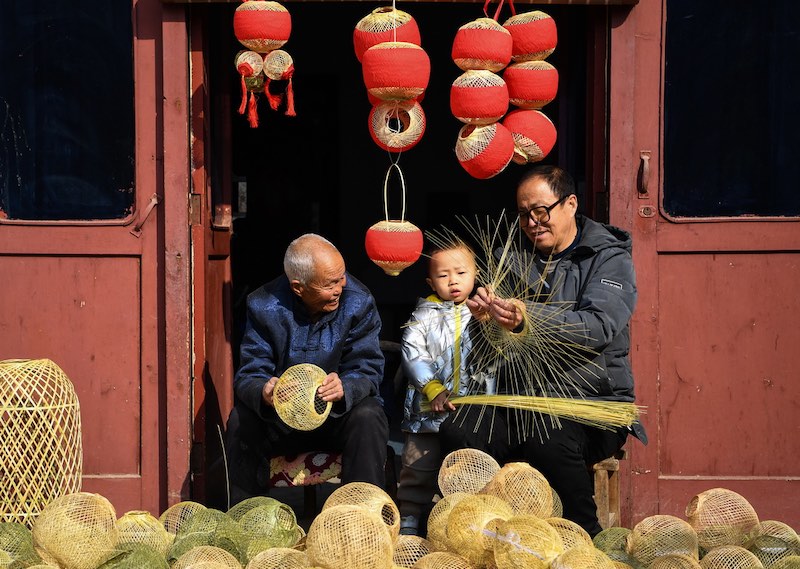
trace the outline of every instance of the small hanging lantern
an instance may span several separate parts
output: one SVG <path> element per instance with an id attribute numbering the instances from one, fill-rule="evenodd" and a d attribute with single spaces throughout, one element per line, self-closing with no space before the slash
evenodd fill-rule
<path id="1" fill-rule="evenodd" d="M 259 53 L 249 50 L 243 50 L 238 52 L 235 58 L 235 66 L 241 78 L 242 100 L 238 112 L 243 115 L 246 111 L 249 92 L 251 99 L 255 95 L 248 89 L 247 80 L 251 80 L 262 73 L 263 67 L 263 58 Z"/>
<path id="2" fill-rule="evenodd" d="M 499 75 L 487 70 L 469 70 L 464 73 L 453 82 L 450 93 L 450 106 L 452 114 L 460 121 L 465 123 L 482 125 L 497 122 L 508 111 L 509 99 L 509 92 L 505 82 Z"/>
<path id="3" fill-rule="evenodd" d="M 411 15 L 401 10 L 396 9 L 391 6 L 387 6 L 375 9 L 357 23 L 353 35 L 354 47 L 357 60 L 361 62 L 365 51 L 378 43 L 393 41 L 407 42 L 417 45 L 421 45 L 420 33 L 416 22 Z"/>
<path id="4" fill-rule="evenodd" d="M 282 100 L 282 96 L 272 94 L 269 89 L 271 81 L 287 81 L 286 95 L 287 105 L 285 113 L 288 116 L 296 116 L 294 105 L 294 96 L 292 83 L 292 79 L 294 71 L 293 60 L 290 54 L 283 50 L 278 49 L 271 52 L 264 56 L 263 61 L 263 68 L 266 78 L 264 87 L 264 91 L 270 103 L 270 107 L 276 111 Z"/>
<path id="5" fill-rule="evenodd" d="M 503 77 L 508 87 L 510 102 L 511 104 L 524 109 L 540 109 L 556 97 L 558 86 L 558 73 L 555 67 L 544 61 L 533 60 L 510 65 L 503 73 Z"/>
<path id="6" fill-rule="evenodd" d="M 544 113 L 534 110 L 523 110 L 519 109 L 510 112 L 501 123 L 511 131 L 515 146 L 513 161 L 518 164 L 523 164 L 541 161 L 550 153 L 556 141 L 557 135 L 556 129 L 552 122 Z"/>
<path id="7" fill-rule="evenodd" d="M 493 123 L 485 126 L 465 125 L 459 132 L 455 151 L 460 164 L 470 175 L 478 179 L 488 179 L 502 172 L 511 161 L 514 154 L 514 141 L 510 131 L 500 123 Z"/>
<path id="8" fill-rule="evenodd" d="M 374 106 L 369 116 L 369 128 L 373 141 L 384 150 L 397 153 L 413 148 L 419 141 L 425 132 L 426 122 L 424 111 L 417 101 L 395 101 L 393 102 L 381 102 Z"/>
<path id="9" fill-rule="evenodd" d="M 552 54 L 557 44 L 557 30 L 555 22 L 548 14 L 540 11 L 533 11 L 514 15 L 504 22 L 503 27 L 510 32 L 513 39 L 512 60 L 516 62 L 535 60 L 542 60 Z"/>
<path id="10" fill-rule="evenodd" d="M 455 64 L 462 70 L 486 70 L 494 72 L 500 71 L 510 63 L 512 54 L 512 38 L 511 33 L 492 18 L 479 18 L 460 27 L 456 34 L 452 48 L 452 58 Z"/>
<path id="11" fill-rule="evenodd" d="M 430 61 L 426 52 L 420 47 L 414 44 L 406 42 L 385 42 L 372 46 L 363 53 L 362 68 L 364 81 L 369 93 L 382 100 L 404 100 L 413 99 L 421 95 L 427 87 L 430 75 Z"/>
<path id="12" fill-rule="evenodd" d="M 246 106 L 248 122 L 252 128 L 258 127 L 259 122 L 257 104 L 257 94 L 264 92 L 265 77 L 262 73 L 254 76 L 244 78 L 245 86 L 249 94 L 249 99 Z M 240 106 L 239 113 L 243 115 L 245 111 L 243 106 Z"/>
<path id="13" fill-rule="evenodd" d="M 420 229 L 412 223 L 405 220 L 405 185 L 402 172 L 397 164 L 393 162 L 387 172 L 384 184 L 384 203 L 385 219 L 373 225 L 367 230 L 365 238 L 365 249 L 370 260 L 381 268 L 387 275 L 396 276 L 403 270 L 418 260 L 422 253 L 423 241 L 423 235 Z M 390 220 L 388 213 L 387 193 L 389 177 L 393 168 L 397 170 L 402 184 L 402 210 L 400 220 Z"/>
<path id="14" fill-rule="evenodd" d="M 291 31 L 291 17 L 287 9 L 276 1 L 246 0 L 235 10 L 233 24 L 234 32 L 239 42 L 249 49 L 264 54 L 281 47 L 288 41 Z"/>

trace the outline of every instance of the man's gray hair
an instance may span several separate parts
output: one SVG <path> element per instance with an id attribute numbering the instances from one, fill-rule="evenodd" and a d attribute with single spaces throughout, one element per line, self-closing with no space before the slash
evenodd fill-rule
<path id="1" fill-rule="evenodd" d="M 312 233 L 307 233 L 293 240 L 289 245 L 286 250 L 284 258 L 284 271 L 289 281 L 297 280 L 303 285 L 307 285 L 314 276 L 315 272 L 313 248 L 308 245 L 319 244 L 326 245 L 337 251 L 339 250 L 329 241 L 320 235 Z"/>

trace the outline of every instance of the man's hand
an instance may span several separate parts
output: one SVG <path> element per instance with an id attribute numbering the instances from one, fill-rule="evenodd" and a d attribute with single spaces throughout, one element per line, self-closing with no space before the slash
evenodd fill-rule
<path id="1" fill-rule="evenodd" d="M 449 400 L 450 392 L 446 390 L 438 394 L 430 403 L 432 411 L 437 412 L 451 411 L 455 411 L 455 407 Z"/>
<path id="2" fill-rule="evenodd" d="M 275 386 L 279 378 L 277 377 L 272 377 L 264 386 L 262 390 L 262 398 L 267 405 L 274 407 L 274 403 L 273 396 Z"/>
<path id="3" fill-rule="evenodd" d="M 318 388 L 317 393 L 323 401 L 330 402 L 335 402 L 341 400 L 344 396 L 343 386 L 341 380 L 336 372 L 330 372 L 323 381 L 322 385 Z"/>
<path id="4" fill-rule="evenodd" d="M 479 287 L 473 297 L 467 300 L 467 305 L 474 317 L 481 321 L 485 321 L 492 317 L 500 326 L 508 330 L 513 330 L 519 327 L 523 321 L 523 315 L 525 311 L 525 305 L 519 299 L 503 299 L 495 296 L 493 291 L 489 288 Z"/>
<path id="5" fill-rule="evenodd" d="M 491 318 L 490 308 L 494 295 L 491 289 L 480 287 L 476 290 L 476 294 L 471 298 L 467 299 L 466 303 L 473 317 L 483 322 Z"/>

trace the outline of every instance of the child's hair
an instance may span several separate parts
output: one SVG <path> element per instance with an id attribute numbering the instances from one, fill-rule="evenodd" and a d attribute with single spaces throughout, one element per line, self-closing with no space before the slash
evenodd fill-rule
<path id="1" fill-rule="evenodd" d="M 427 260 L 428 266 L 430 269 L 430 262 L 434 254 L 459 249 L 463 249 L 470 255 L 477 268 L 477 262 L 476 255 L 473 249 L 463 241 L 456 239 L 451 239 L 453 240 L 429 242 L 424 254 Z"/>

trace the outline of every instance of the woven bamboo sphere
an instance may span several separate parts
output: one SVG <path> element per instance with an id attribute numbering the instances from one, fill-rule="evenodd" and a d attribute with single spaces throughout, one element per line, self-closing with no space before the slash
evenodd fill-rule
<path id="1" fill-rule="evenodd" d="M 395 544 L 393 556 L 393 563 L 398 566 L 402 567 L 411 568 L 422 557 L 434 551 L 434 548 L 430 541 L 422 537 L 413 535 L 399 535 Z"/>
<path id="2" fill-rule="evenodd" d="M 327 376 L 324 370 L 313 364 L 306 363 L 292 366 L 284 371 L 275 385 L 273 393 L 274 408 L 282 421 L 292 428 L 301 431 L 309 431 L 317 428 L 324 423 L 330 412 L 332 403 L 323 401 L 316 392 Z"/>
<path id="3" fill-rule="evenodd" d="M 658 557 L 650 564 L 649 569 L 702 569 L 699 561 L 691 556 L 679 554 L 668 554 Z"/>
<path id="4" fill-rule="evenodd" d="M 408 42 L 419 46 L 421 42 L 420 34 L 417 23 L 411 15 L 404 11 L 395 9 L 390 6 L 375 8 L 371 13 L 364 17 L 356 24 L 353 36 L 355 53 L 358 61 L 362 61 L 364 52 L 371 47 L 380 43 L 392 41 Z"/>
<path id="5" fill-rule="evenodd" d="M 422 557 L 413 565 L 413 569 L 474 569 L 474 566 L 465 558 L 455 553 L 442 551 L 436 551 Z"/>
<path id="6" fill-rule="evenodd" d="M 557 45 L 557 28 L 554 20 L 546 13 L 539 11 L 533 11 L 513 15 L 503 23 L 503 27 L 510 32 L 512 39 L 512 60 L 516 62 L 534 60 L 542 60 L 549 56 L 555 49 Z"/>
<path id="7" fill-rule="evenodd" d="M 566 552 L 574 547 L 590 546 L 594 547 L 591 536 L 580 526 L 576 523 L 564 518 L 554 517 L 545 520 L 557 531 L 561 538 Z"/>
<path id="8" fill-rule="evenodd" d="M 628 541 L 628 537 L 632 532 L 630 529 L 621 527 L 609 527 L 598 533 L 593 539 L 594 546 L 605 553 L 612 561 L 620 562 L 630 566 L 638 567 L 639 563 L 628 551 L 627 547 Z"/>
<path id="9" fill-rule="evenodd" d="M 174 536 L 167 532 L 162 523 L 149 512 L 136 510 L 127 512 L 117 520 L 117 528 L 119 535 L 119 543 L 137 543 L 147 545 L 164 556 L 174 540 Z"/>
<path id="10" fill-rule="evenodd" d="M 679 518 L 669 515 L 655 515 L 645 518 L 634 526 L 631 533 L 628 537 L 628 552 L 641 563 L 646 566 L 651 564 L 657 557 L 668 553 L 689 555 L 696 559 L 699 557 L 697 534 L 689 523 Z"/>
<path id="11" fill-rule="evenodd" d="M 202 565 L 200 564 L 210 564 L 206 567 L 217 567 L 225 569 L 241 569 L 241 565 L 237 559 L 227 551 L 218 547 L 212 546 L 205 545 L 195 547 L 188 551 L 177 559 L 171 566 L 171 569 L 193 569 Z"/>
<path id="12" fill-rule="evenodd" d="M 793 555 L 776 561 L 774 565 L 767 569 L 800 569 L 800 555 Z"/>
<path id="13" fill-rule="evenodd" d="M 553 493 L 549 483 L 543 474 L 529 464 L 522 462 L 506 463 L 491 479 L 481 491 L 481 493 L 497 496 L 511 505 L 515 515 L 529 514 L 542 518 L 551 517 L 553 510 Z"/>
<path id="14" fill-rule="evenodd" d="M 32 533 L 35 546 L 45 561 L 53 560 L 60 566 L 72 569 L 93 569 L 113 556 L 118 542 L 117 517 L 112 504 L 104 497 L 98 494 L 78 492 L 56 498 L 43 509 L 33 526 Z"/>
<path id="15" fill-rule="evenodd" d="M 614 569 L 614 562 L 605 554 L 592 546 L 586 545 L 581 545 L 568 549 L 554 559 L 550 566 L 553 569 Z"/>
<path id="16" fill-rule="evenodd" d="M 466 448 L 453 451 L 444 457 L 438 475 L 438 484 L 441 491 L 444 496 L 457 492 L 462 492 L 470 494 L 476 494 L 482 490 L 500 469 L 500 465 L 491 455 L 477 449 Z"/>
<path id="17" fill-rule="evenodd" d="M 263 58 L 261 54 L 251 50 L 241 50 L 236 54 L 234 64 L 237 71 L 242 77 L 251 77 L 257 75 L 263 71 Z"/>
<path id="18" fill-rule="evenodd" d="M 428 85 L 430 76 L 430 60 L 426 52 L 419 46 L 409 42 L 389 41 L 374 45 L 364 52 L 362 62 L 362 74 L 368 93 L 382 100 L 408 100 L 416 98 L 423 94 Z"/>
<path id="19" fill-rule="evenodd" d="M 283 50 L 278 49 L 266 54 L 263 58 L 263 71 L 266 77 L 272 80 L 284 80 L 289 78 L 293 71 L 293 59 L 289 53 Z"/>
<path id="20" fill-rule="evenodd" d="M 454 62 L 461 70 L 486 70 L 494 72 L 500 71 L 510 63 L 512 52 L 512 38 L 510 32 L 492 18 L 479 18 L 460 27 L 456 33 L 451 53 Z"/>
<path id="21" fill-rule="evenodd" d="M 513 161 L 518 164 L 534 163 L 543 160 L 551 151 L 556 142 L 557 134 L 555 127 L 550 119 L 542 112 L 535 110 L 516 109 L 512 111 L 503 119 L 502 124 L 511 131 L 515 146 Z"/>
<path id="22" fill-rule="evenodd" d="M 435 504 L 429 515 L 427 523 L 427 539 L 436 550 L 446 550 L 451 548 L 447 536 L 447 524 L 448 518 L 453 507 L 466 497 L 472 495 L 465 492 L 454 492 L 446 495 Z"/>
<path id="23" fill-rule="evenodd" d="M 485 126 L 465 125 L 459 132 L 455 148 L 457 158 L 462 167 L 472 176 L 478 179 L 488 179 L 502 172 L 512 160 L 514 153 L 514 141 L 510 131 L 500 123 L 493 123 Z"/>
<path id="24" fill-rule="evenodd" d="M 689 523 L 697 532 L 699 545 L 707 550 L 723 545 L 744 545 L 752 534 L 758 530 L 759 519 L 752 505 L 740 494 L 724 488 L 713 488 L 705 491 L 693 497 L 686 508 L 686 516 Z"/>
<path id="25" fill-rule="evenodd" d="M 508 87 L 510 104 L 523 109 L 540 109 L 556 98 L 558 87 L 558 73 L 555 67 L 545 61 L 527 61 L 513 64 L 507 67 L 503 73 L 503 77 Z"/>
<path id="26" fill-rule="evenodd" d="M 340 486 L 333 491 L 324 504 L 322 510 L 342 505 L 350 505 L 363 508 L 379 516 L 385 525 L 391 536 L 393 541 L 398 538 L 400 526 L 400 516 L 397 506 L 390 496 L 381 487 L 365 482 L 352 482 Z"/>
<path id="27" fill-rule="evenodd" d="M 290 14 L 284 6 L 274 1 L 246 0 L 236 8 L 233 21 L 234 33 L 240 43 L 250 50 L 263 54 L 282 47 L 289 39 L 292 27 Z"/>
<path id="28" fill-rule="evenodd" d="M 510 505 L 503 500 L 494 496 L 478 494 L 468 496 L 455 505 L 448 516 L 446 533 L 451 551 L 456 551 L 476 566 L 485 566 L 493 561 L 493 547 L 499 523 L 512 517 L 513 513 Z"/>
<path id="29" fill-rule="evenodd" d="M 286 504 L 272 498 L 261 496 L 257 496 L 245 500 L 235 505 L 227 512 L 230 517 L 240 525 L 247 541 L 246 550 L 246 558 L 251 559 L 265 550 L 272 548 L 286 548 L 295 546 L 300 540 L 303 534 L 301 529 L 298 525 L 294 511 Z"/>
<path id="30" fill-rule="evenodd" d="M 171 506 L 164 511 L 159 518 L 166 531 L 174 536 L 179 533 L 186 522 L 197 512 L 206 509 L 205 505 L 192 501 L 181 501 Z"/>
<path id="31" fill-rule="evenodd" d="M 450 95 L 450 108 L 453 115 L 460 121 L 467 124 L 485 125 L 496 122 L 503 117 L 508 109 L 509 101 L 508 89 L 503 79 L 491 71 L 483 70 L 468 70 L 454 80 L 451 86 Z"/>
<path id="32" fill-rule="evenodd" d="M 764 569 L 764 567 L 755 555 L 742 547 L 734 545 L 726 545 L 713 548 L 700 560 L 700 565 L 702 569 Z"/>
<path id="33" fill-rule="evenodd" d="M 426 117 L 420 104 L 416 100 L 410 101 L 391 101 L 381 102 L 373 107 L 368 117 L 368 128 L 373 141 L 381 148 L 389 152 L 397 153 L 412 149 L 421 139 L 426 129 Z"/>
<path id="34" fill-rule="evenodd" d="M 497 529 L 497 535 L 493 545 L 494 561 L 498 569 L 511 569 L 522 567 L 533 569 L 547 569 L 552 561 L 564 551 L 563 543 L 559 535 L 552 526 L 537 516 L 536 515 L 516 515 L 498 524 Z"/>
<path id="35" fill-rule="evenodd" d="M 388 276 L 397 276 L 403 270 L 418 260 L 422 253 L 423 237 L 421 230 L 411 222 L 403 220 L 382 220 L 372 225 L 367 231 L 365 237 L 365 249 L 370 260 L 381 268 Z"/>
<path id="36" fill-rule="evenodd" d="M 327 508 L 321 511 L 311 524 L 306 539 L 306 552 L 311 563 L 330 569 L 358 568 L 363 569 L 385 569 L 391 565 L 393 552 L 393 540 L 388 528 L 379 515 L 363 507 L 351 505 L 339 505 Z"/>
<path id="37" fill-rule="evenodd" d="M 72 383 L 60 367 L 48 359 L 0 361 L 0 454 L 0 471 L 2 475 L 0 486 L 0 521 L 16 521 L 31 527 L 41 511 L 52 499 L 81 490 L 82 454 L 80 405 Z"/>
<path id="38" fill-rule="evenodd" d="M 247 565 L 245 569 L 304 569 L 309 567 L 310 563 L 305 552 L 290 548 L 275 547 L 264 551 L 253 557 Z"/>
<path id="39" fill-rule="evenodd" d="M 243 527 L 224 512 L 210 507 L 197 512 L 183 524 L 167 554 L 168 561 L 172 563 L 193 549 L 200 546 L 212 546 L 226 551 L 236 558 L 238 562 L 245 563 L 247 558 L 248 537 Z"/>
<path id="40" fill-rule="evenodd" d="M 765 567 L 770 567 L 780 560 L 793 555 L 800 555 L 800 539 L 794 529 L 782 522 L 773 520 L 760 521 L 757 532 L 746 548 L 757 557 Z"/>
<path id="41" fill-rule="evenodd" d="M 35 550 L 32 536 L 30 530 L 25 526 L 18 522 L 0 522 L 0 567 L 26 567 L 41 562 L 41 559 Z"/>
<path id="42" fill-rule="evenodd" d="M 163 554 L 155 550 L 150 546 L 140 543 L 129 543 L 120 543 L 115 549 L 114 556 L 96 569 L 169 569 L 169 565 L 166 560 Z"/>

